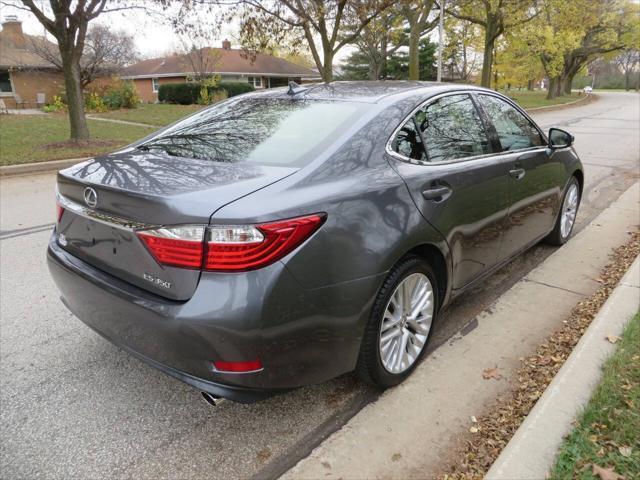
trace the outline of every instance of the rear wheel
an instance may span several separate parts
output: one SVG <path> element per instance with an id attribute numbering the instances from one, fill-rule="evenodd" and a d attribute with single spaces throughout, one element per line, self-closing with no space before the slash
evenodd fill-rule
<path id="1" fill-rule="evenodd" d="M 377 296 L 363 338 L 357 370 L 360 377 L 367 382 L 383 388 L 395 385 L 403 381 L 415 368 L 425 353 L 432 326 L 437 310 L 437 289 L 436 278 L 430 266 L 421 258 L 413 256 L 402 261 L 392 269 Z"/>
<path id="2" fill-rule="evenodd" d="M 564 194 L 562 207 L 558 215 L 554 229 L 545 240 L 552 245 L 562 245 L 568 241 L 574 226 L 580 202 L 580 190 L 578 181 L 576 177 L 573 177 L 568 184 Z"/>

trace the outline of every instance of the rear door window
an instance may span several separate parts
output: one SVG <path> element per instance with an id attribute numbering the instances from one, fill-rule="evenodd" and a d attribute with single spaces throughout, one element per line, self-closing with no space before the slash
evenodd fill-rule
<path id="1" fill-rule="evenodd" d="M 483 109 L 493 124 L 495 128 L 501 144 L 501 151 L 510 151 L 523 149 L 545 145 L 543 139 L 537 128 L 521 113 L 515 108 L 505 101 L 494 96 L 478 94 L 479 101 Z"/>
<path id="2" fill-rule="evenodd" d="M 425 141 L 428 159 L 432 162 L 439 162 L 486 154 L 491 152 L 490 140 L 478 113 L 469 95 L 465 94 L 459 94 L 442 97 L 431 103 L 416 113 L 415 120 L 422 133 L 422 137 Z"/>
<path id="3" fill-rule="evenodd" d="M 427 158 L 421 136 L 417 128 L 413 116 L 403 125 L 396 135 L 393 144 L 393 150 L 402 156 L 412 160 L 421 161 L 427 161 Z"/>

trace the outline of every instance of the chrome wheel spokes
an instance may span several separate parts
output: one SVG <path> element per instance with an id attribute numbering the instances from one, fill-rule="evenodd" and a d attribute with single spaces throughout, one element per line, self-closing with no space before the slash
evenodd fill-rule
<path id="1" fill-rule="evenodd" d="M 427 339 L 431 326 L 434 310 L 433 288 L 427 276 L 421 273 L 415 273 L 406 277 L 396 288 L 387 304 L 381 325 L 379 339 L 380 356 L 385 369 L 391 373 L 398 374 L 412 366 L 423 349 Z"/>
<path id="2" fill-rule="evenodd" d="M 561 217 L 560 232 L 563 239 L 568 237 L 571 231 L 575 221 L 578 205 L 579 194 L 577 185 L 573 182 L 569 188 L 565 197 L 562 209 Z"/>

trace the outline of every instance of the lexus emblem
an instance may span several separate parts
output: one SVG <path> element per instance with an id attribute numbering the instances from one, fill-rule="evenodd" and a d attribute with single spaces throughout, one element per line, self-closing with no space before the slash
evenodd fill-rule
<path id="1" fill-rule="evenodd" d="M 90 187 L 86 187 L 83 192 L 85 203 L 91 208 L 95 208 L 97 204 L 97 193 L 94 189 Z"/>

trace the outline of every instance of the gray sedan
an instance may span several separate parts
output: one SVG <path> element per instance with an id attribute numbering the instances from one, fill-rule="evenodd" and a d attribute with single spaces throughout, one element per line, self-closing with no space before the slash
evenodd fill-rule
<path id="1" fill-rule="evenodd" d="M 131 354 L 202 391 L 210 402 L 222 397 L 246 403 L 295 387 L 320 382 L 355 370 L 363 380 L 384 388 L 398 384 L 414 370 L 424 353 L 438 312 L 456 297 L 521 252 L 543 239 L 559 246 L 571 235 L 584 183 L 583 170 L 568 133 L 552 128 L 547 136 L 513 101 L 491 90 L 467 86 L 417 82 L 338 82 L 326 85 L 298 86 L 239 96 L 196 113 L 114 154 L 98 157 L 60 172 L 57 185 L 58 219 L 48 247 L 48 264 L 66 306 L 83 322 Z"/>

